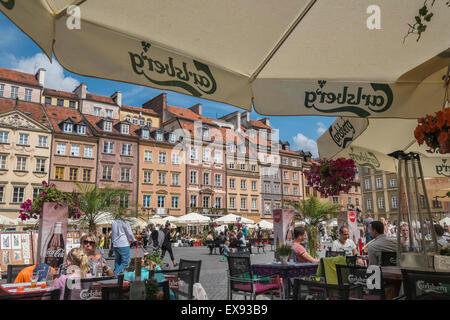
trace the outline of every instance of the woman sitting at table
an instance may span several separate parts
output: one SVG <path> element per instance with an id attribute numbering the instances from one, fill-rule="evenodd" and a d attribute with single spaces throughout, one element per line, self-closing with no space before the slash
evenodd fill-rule
<path id="1" fill-rule="evenodd" d="M 89 266 L 88 259 L 86 253 L 80 248 L 73 248 L 67 256 L 66 260 L 67 270 L 67 274 L 63 274 L 56 280 L 51 289 L 61 289 L 60 300 L 64 300 L 64 295 L 66 284 L 67 279 L 82 278 L 80 279 L 88 278 L 92 278 L 92 276 L 89 272 L 90 267 Z"/>
<path id="2" fill-rule="evenodd" d="M 300 226 L 301 227 L 298 227 L 294 228 L 294 241 L 291 248 L 295 254 L 296 260 L 296 262 L 305 263 L 318 263 L 321 261 L 318 259 L 316 259 L 311 256 L 301 244 L 305 240 L 307 235 L 306 230 L 305 228 Z"/>
<path id="3" fill-rule="evenodd" d="M 99 273 L 97 269 L 100 266 L 102 269 L 102 275 L 114 276 L 114 272 L 107 266 L 106 261 L 103 257 L 101 253 L 96 253 L 97 246 L 98 240 L 97 236 L 93 233 L 88 233 L 90 234 L 83 235 L 80 241 L 83 249 L 86 254 L 88 258 L 88 262 L 90 267 L 90 273 L 95 276 Z"/>

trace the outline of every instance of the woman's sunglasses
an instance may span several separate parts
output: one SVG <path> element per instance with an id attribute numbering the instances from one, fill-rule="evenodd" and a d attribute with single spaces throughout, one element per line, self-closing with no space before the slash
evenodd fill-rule
<path id="1" fill-rule="evenodd" d="M 92 241 L 90 241 L 84 240 L 83 243 L 85 245 L 90 244 L 88 245 L 95 246 L 96 244 L 96 242 Z"/>

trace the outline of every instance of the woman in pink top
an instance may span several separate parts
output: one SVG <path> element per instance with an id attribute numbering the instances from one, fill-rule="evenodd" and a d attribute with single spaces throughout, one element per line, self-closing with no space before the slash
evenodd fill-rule
<path id="1" fill-rule="evenodd" d="M 294 242 L 292 245 L 292 250 L 294 251 L 296 258 L 296 262 L 305 263 L 319 263 L 320 260 L 312 257 L 301 244 L 306 238 L 307 234 L 305 228 L 300 226 L 301 227 L 296 227 L 294 230 Z"/>
<path id="2" fill-rule="evenodd" d="M 67 267 L 68 267 L 66 275 L 62 275 L 56 280 L 51 289 L 61 289 L 60 300 L 64 300 L 64 294 L 66 286 L 66 280 L 76 278 L 92 278 L 92 275 L 88 273 L 90 269 L 87 256 L 81 248 L 73 248 L 67 256 L 66 261 Z"/>

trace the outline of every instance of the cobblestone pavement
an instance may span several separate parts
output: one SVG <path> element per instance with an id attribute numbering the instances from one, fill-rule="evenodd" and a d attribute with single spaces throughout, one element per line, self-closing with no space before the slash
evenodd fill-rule
<path id="1" fill-rule="evenodd" d="M 202 260 L 202 263 L 200 275 L 200 282 L 204 288 L 210 300 L 223 300 L 227 299 L 227 270 L 228 266 L 226 261 L 221 262 L 221 256 L 217 254 L 215 255 L 209 255 L 209 249 L 204 246 L 200 247 L 174 247 L 173 250 L 175 258 L 179 263 L 180 258 L 191 260 Z M 274 257 L 274 253 L 271 249 L 270 245 L 265 246 L 265 254 L 261 249 L 259 255 L 256 247 L 252 249 L 254 254 L 251 257 L 251 264 L 266 263 L 272 261 Z M 164 262 L 169 264 L 170 268 L 173 268 L 169 255 L 167 252 L 164 261 Z M 108 265 L 113 268 L 114 266 L 114 260 L 107 260 Z M 233 295 L 233 299 L 243 299 L 243 296 L 239 295 Z M 131 257 L 135 257 L 135 250 L 131 249 Z M 267 297 L 258 297 L 258 299 L 267 299 Z"/>

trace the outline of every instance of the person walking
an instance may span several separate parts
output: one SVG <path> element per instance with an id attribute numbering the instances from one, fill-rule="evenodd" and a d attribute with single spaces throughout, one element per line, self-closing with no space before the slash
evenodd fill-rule
<path id="1" fill-rule="evenodd" d="M 371 234 L 370 229 L 369 227 L 372 221 L 374 221 L 370 214 L 367 214 L 366 217 L 367 218 L 363 221 L 364 227 L 366 242 L 367 245 L 373 238 Z"/>
<path id="2" fill-rule="evenodd" d="M 162 243 L 162 251 L 161 258 L 164 259 L 166 252 L 169 252 L 174 267 L 176 267 L 177 263 L 173 254 L 171 242 L 170 240 L 175 236 L 176 232 L 176 230 L 174 230 L 171 234 L 170 231 L 170 222 L 167 222 L 164 229 L 162 231 L 164 234 L 164 239 Z"/>
<path id="3" fill-rule="evenodd" d="M 110 230 L 108 234 L 109 244 L 110 250 L 109 248 L 108 257 L 110 258 L 114 257 L 114 249 L 112 239 L 112 230 Z"/>
<path id="4" fill-rule="evenodd" d="M 111 235 L 112 241 L 112 245 L 114 248 L 115 259 L 115 263 L 114 276 L 116 276 L 124 269 L 129 265 L 130 259 L 130 242 L 135 244 L 136 240 L 131 229 L 130 225 L 127 221 L 120 219 L 115 219 L 112 223 L 112 231 Z"/>

